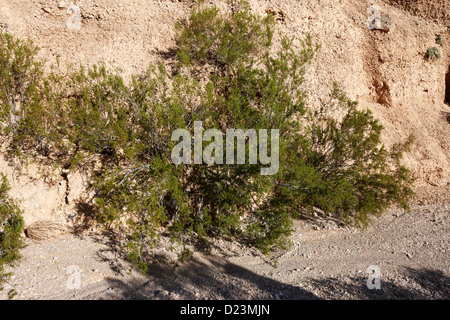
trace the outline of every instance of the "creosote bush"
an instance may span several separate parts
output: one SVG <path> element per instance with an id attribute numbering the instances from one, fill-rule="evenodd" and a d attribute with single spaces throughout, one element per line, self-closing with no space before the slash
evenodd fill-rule
<path id="1" fill-rule="evenodd" d="M 6 194 L 9 189 L 8 182 L 4 174 L 0 174 L 0 291 L 2 288 L 2 282 L 11 274 L 6 272 L 5 267 L 8 266 L 14 266 L 15 262 L 21 257 L 19 250 L 24 246 L 24 242 L 22 236 L 24 226 L 24 222 L 22 217 L 22 213 L 15 201 L 13 200 Z"/>
<path id="2" fill-rule="evenodd" d="M 31 62 L 11 71 L 16 77 L 36 72 L 26 83 L 28 97 L 16 110 L 10 101 L 15 95 L 4 89 L 10 84 L 1 82 L 2 123 L 5 132 L 13 132 L 12 141 L 22 141 L 14 148 L 31 149 L 46 149 L 45 153 L 74 168 L 88 157 L 99 156 L 103 166 L 92 171 L 92 187 L 95 192 L 95 213 L 98 220 L 106 228 L 126 235 L 129 258 L 142 269 L 146 269 L 146 256 L 157 244 L 162 233 L 168 231 L 173 242 L 183 245 L 180 257 L 190 257 L 186 244 L 196 241 L 208 246 L 211 237 L 219 237 L 253 246 L 267 254 L 275 250 L 288 248 L 294 220 L 303 217 L 316 208 L 349 224 L 366 227 L 372 215 L 380 215 L 389 205 L 398 204 L 407 207 L 412 181 L 409 171 L 400 164 L 401 155 L 412 141 L 400 144 L 389 151 L 381 144 L 380 136 L 383 128 L 368 110 L 358 110 L 356 102 L 349 100 L 336 84 L 327 102 L 318 110 L 305 105 L 306 92 L 303 88 L 305 70 L 319 48 L 308 35 L 299 41 L 301 49 L 294 48 L 295 39 L 282 37 L 280 42 L 274 42 L 275 21 L 272 15 L 262 17 L 251 13 L 247 1 L 237 1 L 230 12 L 224 13 L 201 2 L 195 4 L 190 16 L 177 24 L 177 67 L 169 73 L 163 65 L 150 66 L 145 74 L 133 77 L 128 84 L 118 73 L 101 66 L 76 70 L 63 76 L 54 71 L 44 76 L 33 59 L 34 49 L 26 52 Z M 193 137 L 195 121 L 202 121 L 203 130 L 216 129 L 224 132 L 228 129 L 279 129 L 279 171 L 274 175 L 261 175 L 262 163 L 249 164 L 249 147 L 247 143 L 245 164 L 187 164 L 175 166 L 170 155 L 176 143 L 170 139 L 175 129 L 187 129 Z M 10 66 L 15 56 L 21 55 L 13 49 L 24 42 L 18 42 L 9 49 L 11 56 L 3 59 L 2 64 Z M 332 116 L 337 109 L 342 117 Z M 203 141 L 203 149 L 211 143 Z M 16 122 L 10 119 L 17 114 Z"/>
<path id="3" fill-rule="evenodd" d="M 19 156 L 27 156 L 31 154 L 49 155 L 50 150 L 59 140 L 57 115 L 61 110 L 61 97 L 64 92 L 60 85 L 60 77 L 55 72 L 44 78 L 43 69 L 43 63 L 35 59 L 39 49 L 29 40 L 16 39 L 8 33 L 0 32 L 0 116 L 2 139 L 9 140 L 10 151 Z"/>

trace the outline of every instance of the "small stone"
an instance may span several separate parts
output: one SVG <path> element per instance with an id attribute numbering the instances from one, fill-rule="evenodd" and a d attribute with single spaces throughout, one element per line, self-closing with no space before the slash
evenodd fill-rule
<path id="1" fill-rule="evenodd" d="M 64 1 L 60 1 L 58 5 L 58 8 L 61 9 L 66 9 L 68 6 L 66 2 Z"/>
<path id="2" fill-rule="evenodd" d="M 412 255 L 410 253 L 406 253 L 407 258 L 412 259 Z"/>
<path id="3" fill-rule="evenodd" d="M 42 7 L 42 10 L 47 13 L 51 13 L 51 10 L 50 9 L 46 7 Z"/>

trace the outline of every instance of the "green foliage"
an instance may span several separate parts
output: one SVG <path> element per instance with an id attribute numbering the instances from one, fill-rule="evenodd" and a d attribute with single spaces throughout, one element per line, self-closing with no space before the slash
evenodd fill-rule
<path id="1" fill-rule="evenodd" d="M 437 36 L 436 34 L 436 38 L 435 40 L 436 44 L 440 45 L 441 46 L 445 45 L 444 44 L 444 38 L 442 34 L 438 34 Z"/>
<path id="2" fill-rule="evenodd" d="M 282 162 L 285 166 L 285 183 L 281 185 L 279 192 L 296 207 L 317 208 L 329 213 L 334 213 L 340 220 L 363 227 L 368 225 L 370 215 L 379 215 L 390 205 L 397 203 L 407 208 L 407 201 L 413 193 L 410 187 L 412 181 L 407 169 L 399 164 L 401 155 L 414 140 L 411 136 L 406 143 L 397 145 L 388 151 L 381 143 L 381 133 L 383 128 L 368 110 L 361 111 L 356 108 L 357 103 L 348 99 L 335 82 L 330 101 L 320 109 L 309 112 L 307 116 L 308 126 L 299 139 L 291 144 L 291 148 L 285 151 L 286 159 Z M 343 114 L 340 120 L 327 114 L 335 108 Z M 296 158 L 303 161 L 294 160 Z"/>
<path id="3" fill-rule="evenodd" d="M 14 289 L 10 289 L 12 290 L 8 291 L 8 300 L 10 300 L 14 299 L 14 298 L 17 294 L 16 290 Z"/>
<path id="4" fill-rule="evenodd" d="M 21 140 L 33 139 L 36 134 L 39 135 L 40 128 L 37 128 L 33 118 L 41 102 L 40 91 L 38 87 L 42 74 L 42 65 L 34 59 L 39 49 L 33 45 L 31 41 L 17 40 L 7 33 L 0 33 L 0 121 L 2 122 L 4 133 L 12 133 L 15 146 L 19 144 Z"/>
<path id="5" fill-rule="evenodd" d="M 223 13 L 216 9 L 197 2 L 189 18 L 177 24 L 179 32 L 176 70 L 169 74 L 163 66 L 150 66 L 145 74 L 133 77 L 130 83 L 126 83 L 118 72 L 108 71 L 103 65 L 87 69 L 81 68 L 64 76 L 52 73 L 44 78 L 40 72 L 31 95 L 41 108 L 28 102 L 22 104 L 20 119 L 29 128 L 21 140 L 44 138 L 47 148 L 60 157 L 59 161 L 74 166 L 93 156 L 101 158 L 101 166 L 92 170 L 96 218 L 106 229 L 125 234 L 129 259 L 142 269 L 146 269 L 146 256 L 157 245 L 162 232 L 168 232 L 174 244 L 180 244 L 180 261 L 191 257 L 185 244 L 196 240 L 208 246 L 210 237 L 220 237 L 254 246 L 267 254 L 274 250 L 288 248 L 294 220 L 317 208 L 347 223 L 366 227 L 372 215 L 379 215 L 391 204 L 406 205 L 412 193 L 410 173 L 399 162 L 410 141 L 388 150 L 381 144 L 380 136 L 383 128 L 369 110 L 361 111 L 336 85 L 329 100 L 318 110 L 306 106 L 303 85 L 306 68 L 319 48 L 308 35 L 299 40 L 282 37 L 280 43 L 274 44 L 273 36 L 276 25 L 271 14 L 264 17 L 252 14 L 246 1 L 237 1 L 231 12 Z M 279 129 L 280 169 L 274 176 L 261 175 L 262 164 L 249 164 L 248 144 L 245 165 L 198 164 L 174 166 L 170 153 L 177 143 L 170 140 L 174 130 L 184 128 L 193 135 L 195 121 L 203 121 L 203 130 L 216 129 L 224 132 L 228 129 Z M 5 116 L 12 111 L 4 97 L 2 105 Z M 295 49 L 294 41 L 301 45 L 301 50 Z M 4 119 L 7 128 L 16 128 Z M 30 124 L 35 114 L 39 120 Z M 18 73 L 27 71 L 29 67 L 20 69 Z M 37 133 L 28 138 L 30 132 Z"/>
<path id="6" fill-rule="evenodd" d="M 134 135 L 132 129 L 132 119 L 128 114 L 131 107 L 128 101 L 128 93 L 122 78 L 106 70 L 104 66 L 94 66 L 91 70 L 86 70 L 83 68 L 73 73 L 69 82 L 69 93 L 64 110 L 68 110 L 65 114 L 65 120 L 67 132 L 65 133 L 75 145 L 80 146 L 90 152 L 95 153 L 112 155 L 116 155 L 119 149 L 127 149 L 127 145 L 134 140 Z"/>
<path id="7" fill-rule="evenodd" d="M 181 62 L 185 64 L 209 65 L 217 69 L 224 68 L 233 68 L 236 64 L 245 65 L 253 64 L 257 60 L 257 56 L 269 49 L 272 43 L 272 37 L 273 15 L 268 15 L 262 19 L 258 16 L 249 13 L 249 7 L 248 3 L 243 1 L 237 2 L 233 11 L 227 15 L 220 14 L 218 9 L 214 7 L 208 8 L 203 6 L 203 1 L 199 1 L 194 7 L 190 17 L 178 24 L 178 28 L 182 30 L 178 40 L 179 49 L 178 52 L 178 57 Z"/>
<path id="8" fill-rule="evenodd" d="M 22 235 L 24 224 L 21 211 L 15 202 L 6 194 L 9 189 L 9 186 L 5 175 L 1 173 L 0 178 L 0 285 L 10 274 L 5 272 L 5 267 L 8 265 L 13 266 L 16 261 L 21 257 L 19 250 L 24 246 Z"/>
<path id="9" fill-rule="evenodd" d="M 140 97 L 134 105 L 140 108 L 142 132 L 136 135 L 138 142 L 145 142 L 128 167 L 101 176 L 98 186 L 98 214 L 107 221 L 120 221 L 120 217 L 128 216 L 135 259 L 145 250 L 145 232 L 154 237 L 157 233 L 157 226 L 166 226 L 175 241 L 183 242 L 193 236 L 198 237 L 206 243 L 209 236 L 221 236 L 254 245 L 266 254 L 275 248 L 288 248 L 294 219 L 315 207 L 335 215 L 344 222 L 367 227 L 370 215 L 379 214 L 390 205 L 397 203 L 404 205 L 411 194 L 409 172 L 397 163 L 405 146 L 396 146 L 396 150 L 388 151 L 380 144 L 381 127 L 369 111 L 357 111 L 355 102 L 349 101 L 336 86 L 328 107 L 338 109 L 345 114 L 340 122 L 322 111 L 308 110 L 304 103 L 305 92 L 302 88 L 305 68 L 318 48 L 309 37 L 304 38 L 301 52 L 293 51 L 293 39 L 283 38 L 279 49 L 275 51 L 272 45 L 274 22 L 270 17 L 259 17 L 250 13 L 244 1 L 236 10 L 227 14 L 221 14 L 214 8 L 195 7 L 191 17 L 179 25 L 180 31 L 178 58 L 180 63 L 176 76 L 171 77 L 162 70 L 150 71 L 139 81 L 135 81 L 130 95 Z M 213 165 L 173 166 L 170 159 L 171 144 L 170 136 L 174 129 L 185 128 L 193 132 L 192 123 L 201 120 L 205 129 L 215 128 L 225 132 L 227 128 L 280 129 L 280 162 L 282 167 L 276 176 L 264 176 L 260 174 L 261 165 Z"/>
<path id="10" fill-rule="evenodd" d="M 31 40 L 14 39 L 10 34 L 0 32 L 0 128 L 3 138 L 10 139 L 9 150 L 17 155 L 26 156 L 33 154 L 49 156 L 52 149 L 62 146 L 61 123 L 62 105 L 66 84 L 63 76 L 52 71 L 46 78 L 43 72 L 43 63 L 37 60 L 38 49 Z"/>
<path id="11" fill-rule="evenodd" d="M 426 57 L 431 60 L 436 60 L 441 58 L 441 55 L 439 49 L 436 47 L 432 47 L 427 50 Z"/>

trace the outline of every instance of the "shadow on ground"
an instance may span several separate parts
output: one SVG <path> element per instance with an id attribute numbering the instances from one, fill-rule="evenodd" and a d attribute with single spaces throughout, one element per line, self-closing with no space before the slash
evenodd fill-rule
<path id="1" fill-rule="evenodd" d="M 367 277 L 349 277 L 314 279 L 300 279 L 301 285 L 287 284 L 256 273 L 218 257 L 210 256 L 192 261 L 176 269 L 162 256 L 158 256 L 149 267 L 147 281 L 142 282 L 134 281 L 127 282 L 116 278 L 107 279 L 111 287 L 115 288 L 116 298 L 137 300 L 144 299 L 164 300 L 169 299 L 221 299 L 232 300 L 236 299 L 251 300 L 268 299 L 297 300 L 342 299 L 386 300 L 450 299 L 450 279 L 438 270 L 403 268 L 395 275 L 381 277 L 381 290 L 371 290 L 367 288 Z"/>
<path id="2" fill-rule="evenodd" d="M 387 275 L 381 277 L 380 286 L 380 290 L 374 289 L 370 290 L 367 286 L 367 277 L 349 277 L 345 279 L 339 279 L 331 278 L 320 280 L 310 280 L 312 284 L 318 288 L 322 296 L 337 299 L 346 299 L 346 298 L 370 300 L 423 300 L 450 299 L 450 278 L 446 276 L 443 272 L 429 269 L 415 269 L 406 267 L 401 269 L 398 275 Z"/>
<path id="3" fill-rule="evenodd" d="M 283 283 L 251 271 L 245 268 L 232 263 L 221 257 L 211 256 L 205 258 L 192 260 L 177 268 L 168 260 L 163 255 L 155 257 L 154 262 L 149 265 L 148 282 L 139 285 L 136 281 L 127 282 L 116 278 L 108 279 L 110 286 L 116 289 L 116 293 L 126 299 L 232 299 L 274 299 L 276 294 L 285 299 L 319 299 L 315 295 L 299 287 Z"/>

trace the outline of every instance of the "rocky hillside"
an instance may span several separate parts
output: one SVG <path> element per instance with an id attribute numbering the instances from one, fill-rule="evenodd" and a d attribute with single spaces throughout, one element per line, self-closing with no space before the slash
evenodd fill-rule
<path id="1" fill-rule="evenodd" d="M 413 15 L 419 16 L 425 19 L 430 19 L 437 22 L 447 26 L 448 27 L 450 16 L 450 2 L 443 0 L 430 1 L 426 0 L 386 0 L 386 2 L 392 5 L 405 10 L 409 12 Z"/>

